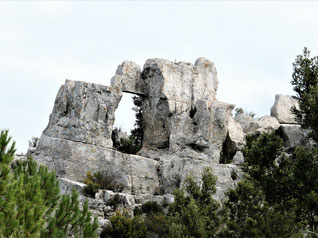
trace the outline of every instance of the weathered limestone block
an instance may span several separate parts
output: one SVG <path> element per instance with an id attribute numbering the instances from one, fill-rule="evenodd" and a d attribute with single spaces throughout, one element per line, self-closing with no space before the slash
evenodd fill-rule
<path id="1" fill-rule="evenodd" d="M 242 152 L 241 151 L 237 151 L 233 158 L 232 163 L 236 165 L 239 165 L 243 163 L 244 161 L 244 156 Z"/>
<path id="2" fill-rule="evenodd" d="M 205 157 L 206 160 L 218 161 L 222 144 L 226 136 L 228 120 L 234 105 L 224 103 L 215 101 L 215 97 L 218 84 L 216 70 L 213 63 L 203 58 L 199 58 L 194 65 L 182 62 L 176 63 L 162 59 L 151 59 L 146 61 L 141 77 L 144 81 L 146 85 L 147 96 L 143 102 L 144 132 L 144 141 L 143 150 L 160 149 L 165 149 L 171 152 L 181 153 L 192 154 L 196 157 Z"/>
<path id="3" fill-rule="evenodd" d="M 61 193 L 66 194 L 71 194 L 74 188 L 79 194 L 83 194 L 83 190 L 86 185 L 83 183 L 79 182 L 64 178 L 59 178 L 59 182 L 60 188 Z"/>
<path id="4" fill-rule="evenodd" d="M 114 121 L 114 113 L 121 98 L 121 91 L 117 88 L 104 86 L 96 84 L 83 82 L 66 80 L 65 84 L 61 86 L 55 101 L 53 110 L 50 116 L 49 124 L 42 134 L 52 137 L 106 147 L 112 147 L 111 133 Z"/>
<path id="5" fill-rule="evenodd" d="M 212 102 L 209 106 L 205 101 L 199 99 L 192 115 L 192 118 L 187 115 L 186 120 L 182 121 L 179 118 L 180 125 L 176 123 L 174 126 L 175 129 L 169 132 L 169 137 L 162 143 L 162 147 L 156 147 L 154 146 L 157 141 L 155 135 L 152 138 L 148 133 L 149 139 L 143 147 L 143 150 L 138 153 L 141 155 L 158 160 L 159 160 L 162 154 L 174 156 L 173 155 L 183 158 L 185 157 L 189 158 L 198 159 L 218 163 L 223 143 L 227 137 L 228 127 L 228 122 L 231 116 L 231 112 L 234 107 L 234 105 L 216 101 Z M 151 147 L 149 145 L 151 141 L 153 143 Z M 161 149 L 166 148 L 166 151 Z"/>
<path id="6" fill-rule="evenodd" d="M 243 111 L 241 112 L 236 114 L 234 119 L 240 124 L 242 128 L 244 133 L 246 133 L 250 132 L 250 128 L 251 122 L 252 124 L 255 120 L 254 118 L 247 113 L 244 113 Z"/>
<path id="7" fill-rule="evenodd" d="M 35 160 L 46 165 L 50 168 L 55 170 L 58 176 L 77 181 L 83 181 L 86 175 L 87 171 L 95 172 L 99 171 L 108 170 L 116 171 L 118 175 L 118 180 L 117 182 L 122 184 L 124 188 L 123 192 L 132 193 L 153 193 L 155 188 L 159 186 L 158 177 L 156 171 L 158 165 L 157 161 L 147 158 L 135 155 L 124 154 L 120 152 L 102 147 L 72 141 L 58 138 L 53 138 L 42 134 L 38 147 L 34 155 Z"/>
<path id="8" fill-rule="evenodd" d="M 293 106 L 294 107 L 298 108 L 298 104 L 296 100 L 291 97 L 293 96 L 285 95 L 284 95 L 279 94 L 275 95 L 275 102 L 273 106 L 271 108 L 271 116 L 276 118 L 281 124 L 297 124 L 296 120 L 295 122 L 295 117 L 291 110 Z"/>
<path id="9" fill-rule="evenodd" d="M 153 197 L 153 194 L 149 194 L 149 193 L 147 194 L 137 194 L 134 196 L 135 202 L 139 204 L 143 204 L 147 202 L 152 201 Z"/>
<path id="10" fill-rule="evenodd" d="M 309 131 L 300 127 L 302 126 L 300 125 L 283 124 L 280 126 L 280 130 L 282 134 L 285 144 L 286 147 L 296 147 L 301 145 L 305 145 L 306 141 L 306 136 L 308 135 Z"/>
<path id="11" fill-rule="evenodd" d="M 218 84 L 217 71 L 214 63 L 204 58 L 200 57 L 195 61 L 194 68 L 195 74 L 193 82 L 193 96 L 194 102 L 192 103 L 196 103 L 196 100 L 200 99 L 201 100 L 205 100 L 210 102 L 216 100 L 216 93 L 218 89 Z"/>
<path id="12" fill-rule="evenodd" d="M 262 133 L 268 132 L 267 133 L 276 131 L 280 126 L 279 122 L 278 121 L 275 117 L 268 116 L 264 116 L 251 123 L 250 126 L 249 131 L 254 132 L 254 131 Z"/>
<path id="13" fill-rule="evenodd" d="M 231 154 L 235 154 L 236 152 L 237 151 L 242 149 L 245 145 L 245 134 L 240 124 L 231 117 L 230 118 L 228 128 L 228 136 L 225 143 L 226 143 L 226 147 L 227 153 Z"/>
<path id="14" fill-rule="evenodd" d="M 123 92 L 127 92 L 131 93 L 144 95 L 147 94 L 144 81 L 141 78 L 141 70 L 139 65 L 138 65 L 134 62 L 129 61 L 125 61 L 120 65 L 118 67 L 115 75 L 111 80 L 111 86 L 113 86 L 121 88 Z"/>
<path id="15" fill-rule="evenodd" d="M 135 199 L 133 195 L 125 193 L 116 193 L 112 191 L 108 190 L 104 190 L 104 200 L 106 203 L 113 199 L 117 195 L 120 201 L 124 207 L 131 206 L 135 204 Z"/>

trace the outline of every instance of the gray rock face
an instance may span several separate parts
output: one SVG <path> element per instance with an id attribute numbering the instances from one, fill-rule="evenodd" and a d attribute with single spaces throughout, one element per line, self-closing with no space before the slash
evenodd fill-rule
<path id="1" fill-rule="evenodd" d="M 236 153 L 236 151 L 241 150 L 245 145 L 245 134 L 240 124 L 231 117 L 229 121 L 228 132 L 227 145 L 228 153 Z"/>
<path id="2" fill-rule="evenodd" d="M 111 80 L 111 86 L 116 87 L 120 87 L 123 92 L 127 92 L 137 94 L 144 95 L 147 93 L 145 88 L 145 84 L 143 80 L 141 78 L 141 70 L 139 65 L 138 65 L 134 62 L 129 61 L 125 61 L 120 65 L 118 67 L 115 75 Z"/>
<path id="3" fill-rule="evenodd" d="M 40 142 L 34 155 L 35 160 L 46 165 L 50 168 L 55 170 L 58 176 L 77 181 L 83 181 L 88 170 L 92 172 L 107 170 L 118 171 L 118 183 L 122 184 L 124 188 L 123 192 L 132 193 L 153 193 L 155 188 L 159 186 L 157 171 L 158 162 L 151 159 L 135 155 L 124 154 L 117 151 L 93 145 L 57 138 L 53 138 L 42 134 Z"/>
<path id="4" fill-rule="evenodd" d="M 104 86 L 96 84 L 83 82 L 66 80 L 65 84 L 61 86 L 57 95 L 52 113 L 50 116 L 49 124 L 42 134 L 55 138 L 66 139 L 72 141 L 80 142 L 105 147 L 112 147 L 111 135 L 114 121 L 114 113 L 121 98 L 121 91 L 117 88 Z"/>
<path id="5" fill-rule="evenodd" d="M 112 79 L 110 87 L 89 83 L 67 80 L 58 92 L 49 123 L 42 135 L 33 155 L 37 161 L 55 170 L 61 181 L 61 190 L 68 193 L 73 187 L 82 192 L 83 184 L 79 183 L 85 178 L 87 171 L 93 172 L 110 170 L 117 173 L 116 182 L 122 184 L 123 190 L 120 195 L 125 201 L 124 206 L 137 206 L 146 201 L 156 201 L 160 203 L 173 201 L 171 194 L 175 188 L 182 187 L 186 177 L 191 174 L 199 183 L 203 167 L 211 167 L 218 179 L 216 199 L 221 200 L 224 196 L 225 191 L 235 186 L 241 175 L 241 170 L 235 165 L 219 165 L 219 159 L 223 144 L 228 136 L 237 150 L 244 144 L 243 131 L 240 125 L 232 120 L 231 115 L 234 105 L 215 100 L 218 84 L 216 68 L 213 63 L 203 58 L 199 58 L 194 64 L 181 62 L 177 63 L 162 59 L 153 59 L 147 60 L 142 71 L 138 65 L 132 62 L 126 61 L 119 66 L 115 75 Z M 113 149 L 111 138 L 114 120 L 114 113 L 122 96 L 122 92 L 128 92 L 144 96 L 142 105 L 144 124 L 144 143 L 139 155 L 132 155 L 124 154 Z M 90 207 L 94 208 L 94 213 L 99 216 L 101 223 L 107 222 L 105 214 L 112 214 L 105 202 L 115 196 L 114 192 L 99 191 L 95 199 L 89 199 Z"/>
<path id="6" fill-rule="evenodd" d="M 177 152 L 191 150 L 191 154 L 201 158 L 206 157 L 213 161 L 218 161 L 220 151 L 222 143 L 226 136 L 227 126 L 230 115 L 234 105 L 229 104 L 216 101 L 215 97 L 218 85 L 217 75 L 215 67 L 213 63 L 203 58 L 199 58 L 194 65 L 182 62 L 175 63 L 168 60 L 158 59 L 151 59 L 146 61 L 141 77 L 144 81 L 146 85 L 147 96 L 143 104 L 144 126 L 144 149 L 165 149 L 171 152 Z"/>
<path id="7" fill-rule="evenodd" d="M 264 116 L 251 123 L 250 126 L 249 131 L 254 132 L 264 133 L 268 132 L 267 133 L 276 131 L 280 126 L 279 122 L 278 121 L 275 117 L 268 116 Z"/>
<path id="8" fill-rule="evenodd" d="M 301 145 L 305 145 L 306 140 L 306 135 L 308 135 L 309 131 L 309 130 L 302 129 L 300 125 L 282 124 L 280 128 L 281 133 L 282 131 L 283 138 L 285 142 L 285 146 L 288 147 L 296 147 Z"/>
<path id="9" fill-rule="evenodd" d="M 236 165 L 239 165 L 243 163 L 244 161 L 244 156 L 242 152 L 241 151 L 237 151 L 234 157 L 233 156 L 233 160 L 232 163 Z"/>
<path id="10" fill-rule="evenodd" d="M 242 172 L 237 166 L 229 164 L 220 164 L 212 163 L 205 161 L 201 160 L 197 160 L 190 158 L 183 158 L 171 156 L 163 156 L 160 161 L 160 165 L 158 173 L 159 174 L 160 188 L 164 193 L 171 193 L 177 188 L 183 187 L 186 177 L 190 175 L 199 183 L 201 183 L 201 176 L 202 172 L 205 167 L 211 167 L 215 176 L 217 177 L 217 184 L 216 182 L 217 191 L 215 195 L 215 198 L 220 201 L 224 198 L 225 192 L 230 189 L 234 188 L 237 182 L 241 176 Z M 232 180 L 232 173 L 236 173 L 239 178 L 236 180 Z"/>
<path id="11" fill-rule="evenodd" d="M 277 94 L 275 97 L 275 102 L 273 106 L 271 108 L 271 116 L 276 118 L 281 124 L 296 124 L 295 118 L 294 114 L 291 111 L 292 107 L 298 107 L 298 105 L 297 101 L 290 96 L 289 95 L 285 95 Z"/>
<path id="12" fill-rule="evenodd" d="M 59 180 L 60 190 L 62 194 L 71 194 L 74 188 L 79 194 L 83 194 L 83 190 L 86 185 L 83 183 L 64 178 L 59 178 Z"/>
<path id="13" fill-rule="evenodd" d="M 236 114 L 234 119 L 240 124 L 242 128 L 244 133 L 246 133 L 250 132 L 250 127 L 251 123 L 252 123 L 256 120 L 253 117 L 246 113 L 242 112 L 237 114 Z"/>

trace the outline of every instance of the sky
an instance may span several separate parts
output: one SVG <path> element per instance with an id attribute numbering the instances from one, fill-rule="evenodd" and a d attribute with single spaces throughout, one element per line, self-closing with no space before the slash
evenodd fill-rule
<path id="1" fill-rule="evenodd" d="M 17 143 L 18 152 L 26 152 L 29 140 L 34 136 L 40 137 L 48 122 L 59 87 L 68 79 L 110 85 L 110 80 L 119 65 L 125 60 L 135 61 L 142 67 L 147 58 L 163 58 L 179 61 L 193 62 L 199 57 L 204 57 L 214 62 L 218 72 L 219 87 L 217 95 L 218 100 L 234 104 L 248 111 L 252 111 L 259 117 L 269 114 L 275 98 L 275 94 L 293 94 L 291 84 L 292 64 L 296 56 L 300 54 L 305 46 L 309 48 L 313 56 L 318 54 L 318 1 L 158 1 L 0 1 L 0 129 L 9 129 L 10 134 Z M 116 112 L 115 126 L 119 126 L 128 131 L 132 128 L 135 120 L 130 95 L 124 95 Z"/>

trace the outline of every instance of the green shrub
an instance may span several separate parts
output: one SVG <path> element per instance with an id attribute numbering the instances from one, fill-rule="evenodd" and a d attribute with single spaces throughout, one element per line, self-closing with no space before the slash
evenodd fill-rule
<path id="1" fill-rule="evenodd" d="M 185 181 L 185 190 L 176 190 L 174 193 L 175 202 L 170 204 L 168 213 L 169 235 L 171 237 L 214 237 L 222 225 L 223 217 L 219 203 L 213 199 L 212 195 L 216 192 L 216 178 L 213 174 L 211 168 L 205 168 L 202 173 L 202 186 L 198 185 L 191 176 L 187 177 Z"/>
<path id="2" fill-rule="evenodd" d="M 86 195 L 94 198 L 99 189 L 111 190 L 117 192 L 121 192 L 123 188 L 123 186 L 115 181 L 120 178 L 121 174 L 117 170 L 113 171 L 109 169 L 105 169 L 107 170 L 99 171 L 93 174 L 89 171 L 87 172 L 86 177 L 84 180 L 84 182 L 86 185 L 84 189 L 84 194 Z"/>
<path id="3" fill-rule="evenodd" d="M 148 233 L 146 225 L 141 217 L 137 216 L 133 217 L 134 218 L 129 217 L 127 211 L 123 209 L 122 215 L 120 212 L 116 212 L 116 214 L 109 219 L 111 223 L 111 224 L 105 227 L 101 233 L 100 237 L 103 238 L 111 237 L 122 238 L 144 238 L 148 237 Z"/>
<path id="4" fill-rule="evenodd" d="M 122 198 L 119 194 L 115 194 L 113 198 L 109 199 L 106 204 L 107 205 L 112 206 L 116 208 L 118 205 L 123 203 L 124 201 L 123 196 Z"/>
<path id="5" fill-rule="evenodd" d="M 152 214 L 154 214 L 163 213 L 163 209 L 162 208 L 158 203 L 153 201 L 151 201 L 144 203 L 141 207 L 141 212 L 147 214 L 147 215 Z"/>

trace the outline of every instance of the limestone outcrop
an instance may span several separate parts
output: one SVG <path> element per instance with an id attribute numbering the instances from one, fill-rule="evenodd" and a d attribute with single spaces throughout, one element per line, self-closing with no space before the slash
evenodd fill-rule
<path id="1" fill-rule="evenodd" d="M 276 118 L 281 124 L 297 124 L 295 117 L 291 111 L 292 107 L 298 107 L 298 105 L 295 99 L 288 95 L 277 94 L 275 97 L 275 102 L 273 106 L 271 108 L 271 116 Z"/>
<path id="2" fill-rule="evenodd" d="M 122 185 L 122 191 L 118 196 L 124 201 L 122 205 L 131 208 L 147 201 L 156 201 L 160 203 L 173 201 L 172 190 L 182 187 L 187 176 L 191 175 L 199 184 L 203 167 L 211 167 L 217 178 L 215 199 L 222 200 L 226 191 L 235 187 L 243 175 L 239 165 L 244 162 L 244 156 L 241 150 L 245 144 L 245 136 L 250 133 L 270 132 L 280 130 L 288 146 L 295 146 L 303 142 L 302 133 L 297 125 L 289 126 L 281 123 L 293 123 L 287 113 L 292 105 L 286 102 L 284 97 L 276 96 L 275 104 L 272 108 L 272 115 L 256 119 L 245 113 L 241 112 L 232 118 L 233 104 L 221 102 L 216 99 L 218 85 L 217 72 L 214 63 L 204 58 L 197 59 L 194 64 L 183 62 L 174 62 L 157 58 L 147 60 L 142 70 L 135 62 L 125 61 L 120 65 L 111 81 L 111 86 L 68 80 L 61 87 L 57 95 L 48 125 L 37 144 L 30 150 L 37 161 L 55 170 L 60 180 L 61 190 L 66 193 L 75 187 L 81 194 L 84 186 L 82 182 L 87 172 L 110 171 L 116 172 L 116 182 Z M 113 149 L 111 138 L 115 116 L 115 111 L 122 97 L 122 92 L 127 92 L 141 96 L 142 104 L 144 141 L 141 149 L 137 155 L 125 154 Z M 100 190 L 95 199 L 89 198 L 89 203 L 95 214 L 98 215 L 100 224 L 107 224 L 107 217 L 113 213 L 106 202 L 116 196 L 114 191 Z M 220 164 L 220 154 L 226 155 L 233 163 Z M 297 141 L 292 140 L 297 133 Z"/>
<path id="3" fill-rule="evenodd" d="M 309 131 L 310 130 L 301 128 L 301 125 L 286 124 L 282 124 L 280 128 L 280 132 L 282 133 L 282 137 L 284 138 L 286 148 L 287 147 L 291 147 L 293 148 L 297 146 L 305 145 L 306 143 L 306 137 L 309 133 Z"/>
<path id="4" fill-rule="evenodd" d="M 60 87 L 54 105 L 53 110 L 50 116 L 49 124 L 42 134 L 53 138 L 57 138 L 99 146 L 106 147 L 112 147 L 111 135 L 114 121 L 114 114 L 122 96 L 119 88 L 106 86 L 90 83 L 66 80 L 65 84 Z"/>

